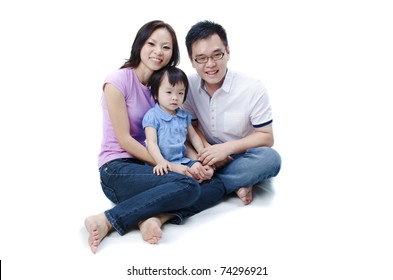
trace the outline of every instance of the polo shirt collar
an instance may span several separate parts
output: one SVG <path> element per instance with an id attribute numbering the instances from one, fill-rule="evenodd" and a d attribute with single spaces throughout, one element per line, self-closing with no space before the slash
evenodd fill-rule
<path id="1" fill-rule="evenodd" d="M 230 91 L 231 86 L 233 81 L 234 73 L 227 68 L 227 70 L 226 74 L 224 78 L 224 81 L 220 89 L 227 93 L 231 92 Z M 205 81 L 199 77 L 200 79 L 200 88 L 202 91 L 207 93 L 207 92 L 205 88 Z"/>

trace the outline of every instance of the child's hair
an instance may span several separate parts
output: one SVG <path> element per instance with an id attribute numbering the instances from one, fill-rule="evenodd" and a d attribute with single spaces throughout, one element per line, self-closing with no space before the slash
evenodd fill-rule
<path id="1" fill-rule="evenodd" d="M 149 81 L 148 86 L 150 87 L 152 96 L 156 101 L 158 98 L 159 88 L 166 74 L 168 78 L 169 83 L 173 86 L 174 86 L 179 83 L 183 83 L 183 84 L 185 88 L 184 97 L 184 102 L 186 99 L 189 86 L 187 75 L 181 69 L 174 66 L 166 66 L 157 71 L 154 72 L 151 77 Z"/>

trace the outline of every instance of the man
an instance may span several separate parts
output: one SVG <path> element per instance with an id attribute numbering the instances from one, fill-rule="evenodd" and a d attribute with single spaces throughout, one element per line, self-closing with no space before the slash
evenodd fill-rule
<path id="1" fill-rule="evenodd" d="M 189 77 L 190 86 L 187 99 L 183 106 L 185 110 L 191 113 L 194 125 L 199 133 L 203 132 L 205 148 L 199 153 L 199 160 L 204 164 L 213 166 L 217 169 L 215 173 L 224 183 L 227 194 L 235 192 L 245 205 L 252 202 L 252 187 L 262 181 L 278 175 L 281 165 L 281 159 L 279 154 L 272 148 L 274 141 L 272 125 L 272 113 L 266 89 L 261 82 L 245 75 L 229 70 L 227 66 L 230 56 L 230 50 L 225 29 L 219 24 L 209 21 L 202 21 L 192 26 L 186 37 L 186 46 L 190 60 L 197 73 Z"/>

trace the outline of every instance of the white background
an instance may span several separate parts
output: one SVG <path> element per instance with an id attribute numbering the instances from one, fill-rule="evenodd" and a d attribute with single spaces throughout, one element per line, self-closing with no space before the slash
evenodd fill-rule
<path id="1" fill-rule="evenodd" d="M 393 246 L 392 241 L 392 120 L 391 97 L 393 93 L 393 8 L 389 1 L 162 1 L 2 1 L 0 5 L 0 79 L 1 210 L 0 255 L 3 279 L 167 279 L 163 277 L 127 277 L 127 269 L 133 266 L 206 268 L 217 269 L 222 266 L 267 266 L 269 276 L 244 276 L 240 279 L 392 279 Z M 190 219 L 182 226 L 166 226 L 161 244 L 154 246 L 145 244 L 135 229 L 123 237 L 112 234 L 105 239 L 95 256 L 90 252 L 83 223 L 85 216 L 99 213 L 111 206 L 100 190 L 96 163 L 101 139 L 101 86 L 107 75 L 121 66 L 128 57 L 137 30 L 145 23 L 154 19 L 161 19 L 171 24 L 176 31 L 181 49 L 181 68 L 188 73 L 194 72 L 187 57 L 184 41 L 188 29 L 199 20 L 210 19 L 226 27 L 231 51 L 230 68 L 247 72 L 263 81 L 269 92 L 274 112 L 275 148 L 282 154 L 283 164 L 281 172 L 273 183 L 273 194 L 258 196 L 252 205 L 243 208 L 238 200 L 231 199 Z M 177 277 L 184 279 L 230 279 L 235 276 L 222 276 L 218 273 L 213 277 Z"/>

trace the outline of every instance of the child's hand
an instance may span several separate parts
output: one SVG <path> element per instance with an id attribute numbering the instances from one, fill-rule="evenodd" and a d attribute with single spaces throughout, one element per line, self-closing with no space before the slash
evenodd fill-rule
<path id="1" fill-rule="evenodd" d="M 169 161 L 164 161 L 159 163 L 153 168 L 153 173 L 155 173 L 157 175 L 164 175 L 168 173 L 170 171 L 172 171 L 172 167 Z"/>
<path id="2" fill-rule="evenodd" d="M 215 170 L 213 166 L 207 165 L 203 166 L 203 167 L 205 171 L 204 176 L 205 174 L 205 180 L 211 179 L 212 178 L 214 174 L 214 170 Z"/>
<path id="3" fill-rule="evenodd" d="M 190 172 L 194 178 L 195 179 L 200 183 L 205 180 L 210 180 L 214 173 L 214 169 L 210 166 L 204 166 L 199 162 L 195 162 L 190 168 Z"/>

